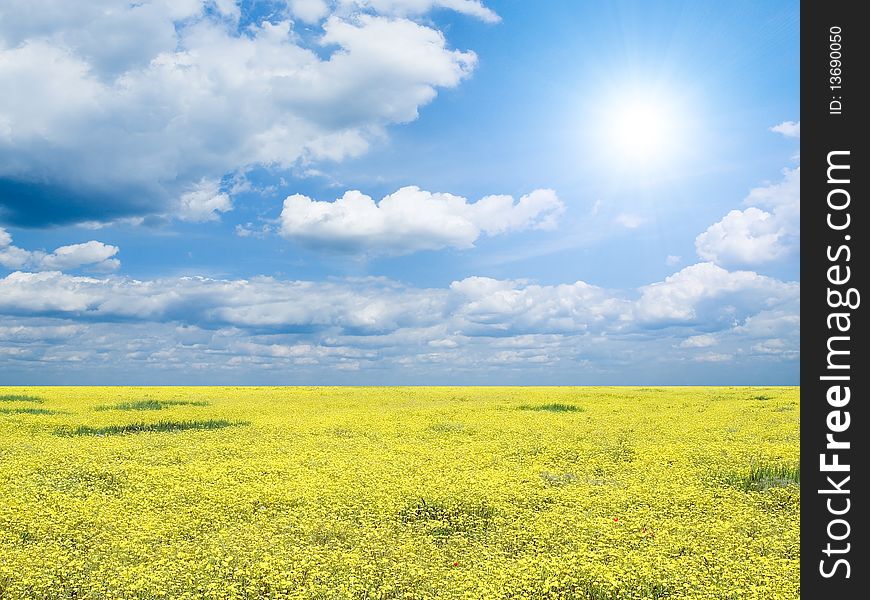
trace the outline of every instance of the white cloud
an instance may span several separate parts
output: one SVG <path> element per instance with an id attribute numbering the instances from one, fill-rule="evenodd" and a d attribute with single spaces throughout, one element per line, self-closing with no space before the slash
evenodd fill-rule
<path id="1" fill-rule="evenodd" d="M 15 272 L 0 280 L 0 310 L 60 313 L 72 312 L 90 320 L 125 319 L 140 321 L 177 321 L 181 323 L 207 323 L 259 328 L 337 327 L 351 331 L 377 331 L 395 329 L 404 323 L 431 322 L 441 314 L 444 292 L 409 289 L 375 279 L 356 281 L 347 285 L 298 281 L 280 281 L 264 277 L 247 280 L 226 281 L 196 277 L 143 281 L 120 278 L 100 278 L 74 276 L 52 271 L 36 273 Z"/>
<path id="2" fill-rule="evenodd" d="M 783 304 L 750 316 L 741 324 L 734 328 L 734 333 L 749 339 L 795 339 L 800 329 L 800 323 L 799 298 L 795 298 L 794 302 Z M 792 349 L 797 349 L 798 343 L 790 345 Z"/>
<path id="3" fill-rule="evenodd" d="M 712 362 L 716 363 L 721 362 L 729 362 L 733 360 L 734 356 L 730 354 L 725 353 L 721 353 L 707 352 L 709 353 L 704 353 L 693 356 L 693 360 L 697 362 Z"/>
<path id="4" fill-rule="evenodd" d="M 238 21 L 241 14 L 241 10 L 239 4 L 242 0 L 214 0 L 214 4 L 220 14 L 231 19 L 233 21 Z"/>
<path id="5" fill-rule="evenodd" d="M 68 339 L 86 332 L 86 327 L 79 325 L 56 325 L 52 326 L 40 325 L 16 325 L 12 326 L 0 326 L 0 341 L 13 342 L 54 341 Z"/>
<path id="6" fill-rule="evenodd" d="M 715 336 L 708 334 L 697 335 L 691 336 L 683 340 L 679 345 L 682 348 L 704 348 L 716 345 L 719 342 Z"/>
<path id="7" fill-rule="evenodd" d="M 10 269 L 53 270 L 73 270 L 87 265 L 91 270 L 102 271 L 112 271 L 120 267 L 120 261 L 114 257 L 119 251 L 118 247 L 93 240 L 84 243 L 62 246 L 49 253 L 41 251 L 30 251 L 12 245 L 12 238 L 4 229 L 0 228 L 0 265 Z"/>
<path id="8" fill-rule="evenodd" d="M 615 219 L 616 223 L 628 229 L 634 229 L 643 224 L 644 220 L 641 216 L 631 213 L 620 213 Z"/>
<path id="9" fill-rule="evenodd" d="M 86 265 L 91 265 L 106 270 L 114 270 L 120 266 L 120 262 L 112 257 L 117 254 L 119 250 L 118 246 L 109 245 L 92 240 L 84 243 L 59 247 L 53 252 L 42 257 L 38 267 L 44 270 L 56 270 L 63 271 L 77 268 Z"/>
<path id="10" fill-rule="evenodd" d="M 794 138 L 800 138 L 800 122 L 790 121 L 785 121 L 769 129 L 772 131 L 780 134 L 785 137 Z"/>
<path id="11" fill-rule="evenodd" d="M 238 6 L 221 1 L 216 12 L 204 9 L 206 1 L 132 3 L 121 0 L 96 0 L 71 10 L 61 0 L 6 1 L 0 21 L 0 156 L 0 182 L 78 192 L 72 211 L 47 210 L 47 205 L 3 200 L 8 222 L 59 222 L 104 220 L 125 215 L 163 213 L 180 208 L 183 218 L 211 219 L 230 204 L 219 192 L 207 198 L 185 196 L 193 187 L 257 167 L 284 168 L 319 160 L 338 160 L 360 154 L 392 124 L 415 120 L 421 107 L 435 98 L 438 89 L 454 87 L 471 74 L 478 60 L 472 51 L 451 50 L 441 30 L 410 20 L 436 7 L 448 8 L 492 21 L 497 17 L 477 1 L 366 1 L 362 12 L 333 5 L 328 16 L 319 2 L 294 2 L 289 10 L 311 21 L 324 17 L 311 36 L 298 36 L 291 21 L 258 23 L 238 31 Z"/>
<path id="12" fill-rule="evenodd" d="M 32 260 L 33 253 L 12 245 L 8 245 L 0 249 L 0 265 L 10 269 L 19 269 L 27 267 Z"/>
<path id="13" fill-rule="evenodd" d="M 329 8 L 327 4 L 324 0 L 290 0 L 289 5 L 292 15 L 305 23 L 311 24 L 319 22 L 329 14 Z"/>
<path id="14" fill-rule="evenodd" d="M 457 12 L 476 17 L 486 22 L 495 23 L 500 21 L 499 15 L 485 7 L 480 0 L 340 0 L 341 4 L 372 8 L 381 14 L 389 14 L 401 16 L 414 16 L 424 14 L 435 8 L 451 9 Z"/>
<path id="15" fill-rule="evenodd" d="M 711 263 L 699 263 L 685 268 L 660 282 L 645 286 L 635 307 L 635 316 L 643 323 L 664 325 L 702 323 L 706 326 L 720 328 L 733 325 L 764 309 L 796 299 L 799 295 L 799 284 L 787 283 L 749 271 L 728 271 Z"/>
<path id="16" fill-rule="evenodd" d="M 552 229 L 556 227 L 558 218 L 565 210 L 564 205 L 552 189 L 539 189 L 523 196 L 515 203 L 513 197 L 506 195 L 490 195 L 468 206 L 470 220 L 488 235 L 493 235 L 527 229 Z"/>
<path id="17" fill-rule="evenodd" d="M 493 235 L 528 229 L 544 229 L 553 227 L 565 207 L 552 190 L 537 190 L 515 201 L 511 196 L 487 196 L 472 204 L 462 197 L 444 193 L 431 193 L 412 186 L 403 188 L 377 202 L 358 191 L 349 191 L 334 202 L 316 201 L 298 194 L 285 198 L 281 215 L 280 233 L 284 236 L 307 244 L 350 251 L 359 251 L 377 254 L 405 254 L 422 250 L 433 250 L 448 247 L 469 249 L 482 234 Z"/>
<path id="18" fill-rule="evenodd" d="M 137 364 L 164 369 L 194 365 L 208 369 L 347 368 L 369 371 L 395 367 L 408 375 L 446 368 L 471 373 L 502 367 L 519 370 L 544 365 L 570 373 L 619 373 L 648 364 L 668 372 L 696 361 L 796 361 L 799 345 L 799 286 L 747 272 L 729 272 L 712 264 L 698 264 L 639 290 L 639 296 L 611 291 L 580 281 L 568 284 L 540 285 L 524 281 L 471 277 L 456 281 L 446 288 L 417 288 L 381 278 L 346 279 L 323 282 L 287 281 L 264 277 L 243 280 L 221 280 L 190 276 L 143 281 L 118 276 L 84 277 L 56 272 L 15 272 L 0 280 L 0 314 L 7 315 L 0 331 L 0 347 L 20 348 L 27 340 L 57 338 L 56 342 L 28 345 L 26 353 L 12 352 L 7 360 L 55 362 L 118 360 L 128 369 Z"/>
<path id="19" fill-rule="evenodd" d="M 244 355 L 262 357 L 289 359 L 296 365 L 315 365 L 325 360 L 338 359 L 341 364 L 360 358 L 375 359 L 377 353 L 345 346 L 322 346 L 305 343 L 288 344 L 247 342 L 236 343 L 230 347 Z"/>
<path id="20" fill-rule="evenodd" d="M 752 346 L 753 351 L 763 354 L 776 354 L 776 355 L 793 350 L 784 340 L 777 338 L 773 338 L 759 343 Z"/>
<path id="21" fill-rule="evenodd" d="M 230 197 L 219 189 L 219 181 L 203 179 L 189 191 L 182 194 L 180 198 L 179 206 L 176 212 L 180 220 L 198 222 L 219 220 L 219 213 L 230 211 L 233 207 Z"/>
<path id="22" fill-rule="evenodd" d="M 415 383 L 450 380 L 475 383 L 541 381 L 542 368 L 552 383 L 668 383 L 697 375 L 697 362 L 726 365 L 768 383 L 796 377 L 799 352 L 798 286 L 743 272 L 687 277 L 685 273 L 641 289 L 639 299 L 584 283 L 553 285 L 475 277 L 458 280 L 446 288 L 414 288 L 381 278 L 346 279 L 325 282 L 285 281 L 263 277 L 240 281 L 184 277 L 140 281 L 120 276 L 84 277 L 52 272 L 16 273 L 0 279 L 0 373 L 39 375 L 48 363 L 60 382 L 129 382 L 131 373 L 172 383 L 200 381 L 203 373 L 217 383 L 382 383 L 385 370 L 400 376 L 396 381 Z M 664 297 L 671 313 L 694 315 L 690 322 L 644 313 L 650 304 Z M 670 292 L 651 298 L 649 289 L 724 285 L 724 290 Z M 347 380 L 338 375 L 347 369 L 355 373 Z"/>
<path id="23" fill-rule="evenodd" d="M 268 224 L 263 224 L 257 227 L 252 221 L 244 224 L 237 224 L 235 227 L 235 232 L 237 236 L 242 237 L 264 238 L 272 231 L 272 227 Z"/>
<path id="24" fill-rule="evenodd" d="M 770 365 L 774 363 L 798 362 L 800 354 L 800 318 L 799 297 L 783 298 L 737 322 L 729 328 L 722 329 L 714 334 L 702 334 L 685 339 L 678 345 L 689 352 L 687 359 L 710 362 L 711 357 L 718 355 L 728 355 L 734 360 L 743 360 L 745 364 Z M 699 349 L 713 346 L 717 347 L 706 354 L 699 353 Z"/>
<path id="25" fill-rule="evenodd" d="M 784 168 L 782 181 L 752 189 L 744 201 L 744 205 L 755 205 L 785 213 L 783 216 L 789 219 L 789 226 L 793 227 L 798 224 L 800 213 L 800 167 L 793 169 Z"/>
<path id="26" fill-rule="evenodd" d="M 725 266 L 762 264 L 778 260 L 795 252 L 799 247 L 800 225 L 800 169 L 784 169 L 782 182 L 753 189 L 743 203 L 751 206 L 744 210 L 733 210 L 698 236 L 695 242 L 697 252 L 701 258 Z M 769 212 L 758 207 L 768 208 Z"/>
<path id="27" fill-rule="evenodd" d="M 682 257 L 678 255 L 667 255 L 664 263 L 668 266 L 675 266 L 681 262 Z"/>
<path id="28" fill-rule="evenodd" d="M 538 333 L 556 333 L 584 331 L 590 328 L 619 328 L 620 319 L 630 311 L 629 302 L 600 288 L 581 281 L 553 286 L 530 285 L 521 282 L 480 277 L 470 277 L 451 284 L 450 289 L 461 301 L 454 312 L 465 324 L 462 330 L 470 334 L 487 335 L 508 332 L 515 334 L 531 332 Z"/>
<path id="29" fill-rule="evenodd" d="M 771 214 L 754 207 L 750 207 L 744 211 L 732 210 L 723 219 L 711 226 L 696 238 L 696 248 L 699 256 L 703 259 L 723 264 L 758 264 L 778 259 L 786 253 L 788 249 L 783 243 L 785 232 Z"/>
<path id="30" fill-rule="evenodd" d="M 663 281 L 641 288 L 638 300 L 580 281 L 571 284 L 543 285 L 473 276 L 453 283 L 447 288 L 413 288 L 380 277 L 331 282 L 285 281 L 264 277 L 247 280 L 222 280 L 194 277 L 141 281 L 121 277 L 93 278 L 50 272 L 33 273 L 15 272 L 0 280 L 0 311 L 66 313 L 90 320 L 171 321 L 186 324 L 291 330 L 314 327 L 325 332 L 364 332 L 368 335 L 427 327 L 435 346 L 447 347 L 465 336 L 548 334 L 577 334 L 587 332 L 626 333 L 648 331 L 651 325 L 694 322 L 708 329 L 747 325 L 753 316 L 786 308 L 800 295 L 797 284 L 783 282 L 750 272 L 729 272 L 707 262 L 688 267 Z M 710 334 L 688 333 L 685 347 L 701 347 Z M 768 337 L 782 337 L 778 330 Z"/>

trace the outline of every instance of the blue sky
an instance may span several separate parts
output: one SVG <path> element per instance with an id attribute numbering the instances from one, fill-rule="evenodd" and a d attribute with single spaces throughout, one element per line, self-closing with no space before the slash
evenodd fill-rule
<path id="1" fill-rule="evenodd" d="M 797 384 L 799 365 L 799 9 L 798 2 L 540 2 L 456 0 L 95 1 L 73 12 L 60 0 L 0 3 L 0 187 L 0 383 L 283 384 Z"/>

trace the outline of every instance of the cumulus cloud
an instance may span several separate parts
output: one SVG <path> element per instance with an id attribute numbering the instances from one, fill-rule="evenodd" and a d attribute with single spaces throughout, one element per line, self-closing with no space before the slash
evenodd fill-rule
<path id="1" fill-rule="evenodd" d="M 751 207 L 745 210 L 732 210 L 723 219 L 711 226 L 696 238 L 696 246 L 698 254 L 703 259 L 726 264 L 754 264 L 776 260 L 786 253 L 788 249 L 782 242 L 786 232 L 771 214 L 755 207 Z"/>
<path id="2" fill-rule="evenodd" d="M 784 170 L 781 182 L 753 189 L 743 202 L 750 207 L 743 210 L 733 210 L 698 236 L 695 241 L 696 249 L 702 259 L 726 266 L 755 265 L 776 261 L 795 252 L 799 247 L 800 225 L 800 167 Z"/>
<path id="3" fill-rule="evenodd" d="M 473 0 L 374 0 L 352 3 L 289 2 L 290 16 L 317 24 L 313 36 L 299 36 L 292 20 L 255 22 L 234 2 L 197 0 L 132 3 L 120 0 L 94 0 L 72 10 L 60 0 L 12 1 L 0 8 L 0 146 L 0 218 L 10 223 L 37 224 L 104 220 L 133 215 L 175 213 L 190 220 L 209 220 L 232 205 L 225 191 L 215 189 L 218 181 L 258 166 L 282 169 L 313 161 L 338 160 L 363 153 L 387 125 L 415 120 L 421 107 L 435 98 L 438 89 L 454 87 L 473 72 L 477 59 L 473 52 L 451 49 L 441 30 L 414 20 L 433 8 L 447 8 L 493 22 L 495 14 Z"/>
<path id="4" fill-rule="evenodd" d="M 447 347 L 456 342 L 456 336 L 510 336 L 593 332 L 629 333 L 672 324 L 698 324 L 709 330 L 748 324 L 747 318 L 787 305 L 799 296 L 799 286 L 745 271 L 731 272 L 706 262 L 686 268 L 662 282 L 641 287 L 637 299 L 580 281 L 570 284 L 548 285 L 475 276 L 452 282 L 447 288 L 414 288 L 381 277 L 329 282 L 287 281 L 264 277 L 247 280 L 222 280 L 194 277 L 142 281 L 121 277 L 94 278 L 51 272 L 14 272 L 0 280 L 0 312 L 44 314 L 66 313 L 92 321 L 172 321 L 187 325 L 233 326 L 238 328 L 378 334 L 427 327 L 446 328 L 454 333 L 432 337 L 435 346 Z"/>
<path id="5" fill-rule="evenodd" d="M 182 194 L 177 211 L 177 215 L 181 220 L 197 222 L 211 221 L 219 219 L 219 213 L 226 212 L 232 209 L 232 203 L 228 194 L 219 190 L 219 181 L 203 179 L 189 191 Z"/>
<path id="6" fill-rule="evenodd" d="M 770 130 L 789 138 L 800 138 L 800 121 L 785 121 L 770 128 Z"/>
<path id="7" fill-rule="evenodd" d="M 378 331 L 395 329 L 405 324 L 438 319 L 443 300 L 436 291 L 407 289 L 375 279 L 356 282 L 352 285 L 298 281 L 280 281 L 264 277 L 248 280 L 219 280 L 197 277 L 143 281 L 120 278 L 99 278 L 68 275 L 56 271 L 36 273 L 15 272 L 0 281 L 0 310 L 46 313 L 76 313 L 89 320 L 122 319 L 141 321 L 173 321 L 196 324 L 229 325 L 240 327 L 281 329 L 336 328 L 346 331 Z"/>
<path id="8" fill-rule="evenodd" d="M 740 323 L 750 316 L 772 306 L 792 301 L 799 297 L 799 284 L 787 283 L 749 271 L 728 271 L 712 263 L 699 263 L 683 269 L 660 282 L 643 287 L 635 308 L 635 316 L 642 322 L 653 325 L 686 324 L 701 324 L 705 327 L 719 329 Z"/>
<path id="9" fill-rule="evenodd" d="M 540 189 L 523 196 L 516 202 L 512 196 L 500 195 L 487 196 L 473 203 L 462 197 L 444 193 L 433 193 L 411 186 L 400 189 L 377 202 L 358 191 L 349 191 L 333 202 L 319 201 L 297 194 L 285 199 L 280 219 L 280 233 L 285 237 L 310 245 L 349 251 L 358 251 L 376 254 L 405 254 L 422 250 L 434 250 L 448 247 L 469 249 L 482 234 L 492 236 L 519 230 L 553 228 L 559 215 L 564 211 L 564 205 L 552 190 Z"/>
<path id="10" fill-rule="evenodd" d="M 421 15 L 435 8 L 449 9 L 461 13 L 476 17 L 486 22 L 493 23 L 501 21 L 499 16 L 489 8 L 485 7 L 480 0 L 339 0 L 343 5 L 355 5 L 361 7 L 368 7 L 384 14 L 391 14 L 403 16 L 412 16 Z"/>
<path id="11" fill-rule="evenodd" d="M 744 205 L 754 205 L 759 206 L 783 213 L 783 217 L 789 219 L 788 226 L 793 227 L 799 223 L 800 210 L 800 167 L 793 169 L 783 169 L 783 177 L 781 181 L 752 189 L 744 201 Z"/>
<path id="12" fill-rule="evenodd" d="M 49 253 L 41 251 L 30 251 L 12 245 L 12 238 L 4 229 L 0 227 L 0 265 L 10 269 L 50 270 L 65 271 L 87 266 L 92 270 L 101 271 L 111 271 L 120 267 L 120 261 L 114 257 L 119 251 L 118 247 L 93 240 L 84 243 L 62 246 Z"/>
<path id="13" fill-rule="evenodd" d="M 706 262 L 686 268 L 663 281 L 628 292 L 608 290 L 582 281 L 555 285 L 472 276 L 438 288 L 418 288 L 382 278 L 345 279 L 320 282 L 283 280 L 265 277 L 231 280 L 188 277 L 140 280 L 116 276 L 88 277 L 57 272 L 13 272 L 0 280 L 0 314 L 4 314 L 4 328 L 0 330 L 0 348 L 10 349 L 0 364 L 89 361 L 95 365 L 109 356 L 124 368 L 179 369 L 188 376 L 197 369 L 260 374 L 271 369 L 323 369 L 321 376 L 342 368 L 375 373 L 394 368 L 406 377 L 465 372 L 470 379 L 488 369 L 520 371 L 546 366 L 576 382 L 577 373 L 615 375 L 650 364 L 650 373 L 675 373 L 684 363 L 725 361 L 756 367 L 764 361 L 796 363 L 799 344 L 799 286 L 745 271 L 730 272 Z"/>
<path id="14" fill-rule="evenodd" d="M 37 341 L 55 342 L 66 340 L 86 332 L 86 327 L 79 325 L 73 325 L 26 325 L 0 326 L 0 341 L 5 342 L 22 342 L 27 343 Z"/>
<path id="15" fill-rule="evenodd" d="M 332 12 L 345 15 L 360 11 L 372 11 L 378 14 L 400 17 L 419 17 L 435 9 L 446 9 L 477 18 L 488 23 L 497 23 L 501 18 L 479 0 L 314 0 L 289 0 L 288 6 L 293 17 L 305 23 L 312 24 L 319 22 Z"/>
<path id="16" fill-rule="evenodd" d="M 329 14 L 330 9 L 327 3 L 323 0 L 290 0 L 288 5 L 293 16 L 303 22 L 310 24 L 318 23 Z"/>
<path id="17" fill-rule="evenodd" d="M 709 334 L 699 334 L 701 335 L 696 335 L 685 338 L 679 345 L 682 348 L 704 348 L 716 345 L 718 342 L 717 338 L 713 335 Z"/>
<path id="18" fill-rule="evenodd" d="M 581 281 L 553 286 L 530 285 L 510 280 L 499 280 L 483 277 L 471 277 L 451 284 L 450 289 L 461 301 L 454 313 L 466 323 L 465 330 L 468 334 L 496 334 L 507 332 L 514 334 L 533 332 L 544 333 L 576 332 L 604 326 L 616 328 L 622 318 L 629 310 L 629 302 L 600 288 Z"/>
<path id="19" fill-rule="evenodd" d="M 92 240 L 84 243 L 59 247 L 51 253 L 41 257 L 38 263 L 38 269 L 63 271 L 77 268 L 85 265 L 89 265 L 102 270 L 114 270 L 120 266 L 120 261 L 111 257 L 118 253 L 119 247 Z"/>

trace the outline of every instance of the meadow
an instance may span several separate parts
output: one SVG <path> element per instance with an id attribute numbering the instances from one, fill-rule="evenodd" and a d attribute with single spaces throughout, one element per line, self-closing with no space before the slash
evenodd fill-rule
<path id="1" fill-rule="evenodd" d="M 555 599 L 799 599 L 799 388 L 726 387 L 632 388 L 580 387 L 257 388 L 237 387 L 0 387 L 0 599 L 390 599 L 394 598 Z"/>

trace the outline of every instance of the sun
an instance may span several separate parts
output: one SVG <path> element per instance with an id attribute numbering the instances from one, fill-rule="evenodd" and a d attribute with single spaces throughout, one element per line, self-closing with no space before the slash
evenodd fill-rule
<path id="1" fill-rule="evenodd" d="M 605 120 L 603 133 L 611 150 L 623 158 L 634 162 L 647 163 L 660 162 L 672 154 L 679 142 L 680 126 L 677 115 L 673 114 L 674 110 L 662 99 L 641 94 L 624 99 L 612 105 Z"/>
<path id="2" fill-rule="evenodd" d="M 616 108 L 612 116 L 612 143 L 624 153 L 639 158 L 650 158 L 670 145 L 669 132 L 673 133 L 675 129 L 667 108 L 657 103 L 644 100 L 634 100 Z"/>
<path id="3" fill-rule="evenodd" d="M 591 100 L 586 116 L 595 159 L 622 176 L 628 171 L 646 176 L 668 173 L 691 155 L 690 151 L 697 138 L 697 104 L 686 89 L 674 84 L 627 82 L 623 85 L 610 85 L 607 91 Z"/>

